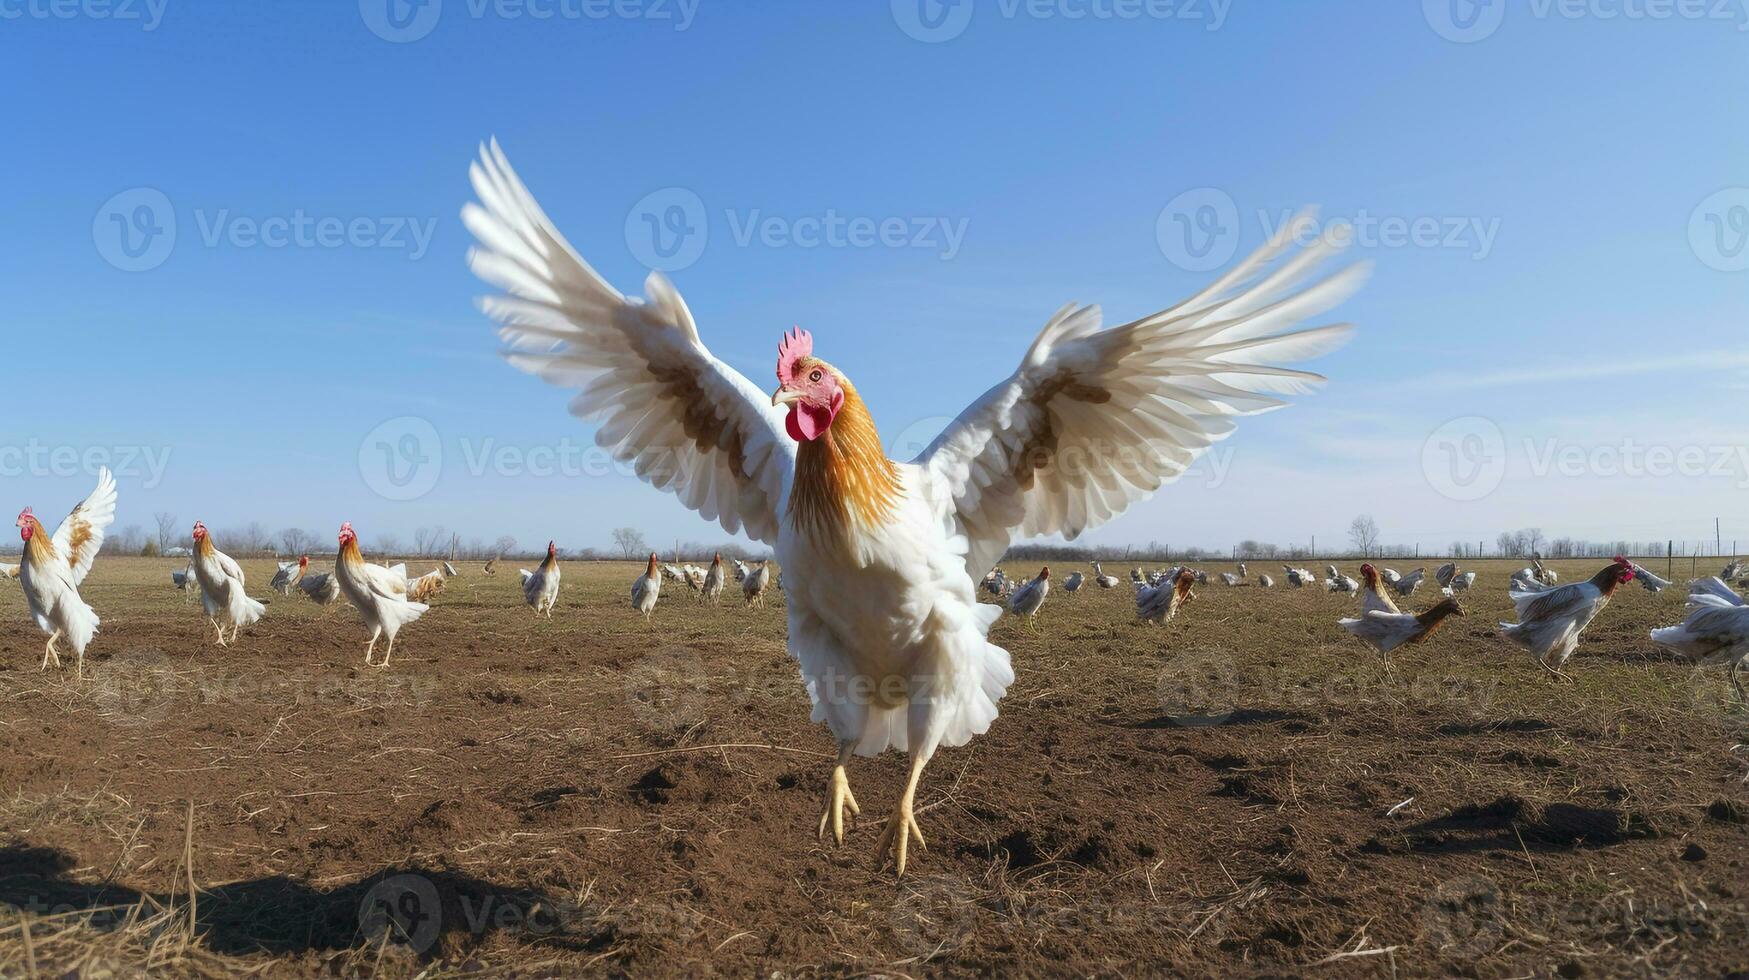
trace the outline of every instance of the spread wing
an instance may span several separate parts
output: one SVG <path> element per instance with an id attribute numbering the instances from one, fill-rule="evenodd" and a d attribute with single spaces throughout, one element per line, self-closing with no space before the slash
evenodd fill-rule
<path id="1" fill-rule="evenodd" d="M 1014 536 L 1060 535 L 1069 540 L 1105 522 L 1178 477 L 1209 447 L 1234 432 L 1235 418 L 1283 407 L 1282 395 L 1305 393 L 1324 379 L 1314 373 L 1273 365 L 1318 356 L 1341 344 L 1352 329 L 1345 323 L 1299 330 L 1300 323 L 1329 309 L 1358 287 L 1367 269 L 1359 264 L 1314 281 L 1317 266 L 1335 250 L 1323 243 L 1287 256 L 1293 222 L 1256 253 L 1198 294 L 1169 309 L 1105 330 L 1097 307 L 1066 305 L 1044 327 L 1015 373 L 974 402 L 915 460 L 951 498 L 959 528 L 970 540 L 966 569 L 976 578 L 995 563 Z"/>
<path id="2" fill-rule="evenodd" d="M 1595 604 L 1600 595 L 1599 591 L 1588 583 L 1575 583 L 1571 585 L 1546 590 L 1541 592 L 1514 591 L 1508 595 L 1516 606 L 1521 623 L 1543 622 L 1575 618 Z"/>
<path id="3" fill-rule="evenodd" d="M 465 207 L 462 219 L 481 244 L 469 254 L 474 273 L 506 293 L 483 300 L 483 309 L 499 323 L 510 363 L 555 385 L 581 389 L 569 408 L 578 418 L 599 423 L 595 441 L 652 486 L 675 493 L 685 505 L 732 533 L 742 531 L 770 545 L 777 541 L 777 500 L 794 467 L 795 445 L 782 430 L 783 411 L 772 407 L 768 396 L 704 348 L 689 310 L 665 277 L 651 273 L 643 302 L 620 295 L 571 249 L 511 169 L 495 140 L 469 170 L 479 202 Z"/>
<path id="4" fill-rule="evenodd" d="M 55 532 L 51 540 L 56 554 L 67 557 L 74 586 L 80 585 L 88 574 L 103 542 L 106 530 L 114 522 L 117 499 L 117 488 L 113 476 L 106 467 L 99 472 L 97 487 L 83 502 L 76 506 Z"/>

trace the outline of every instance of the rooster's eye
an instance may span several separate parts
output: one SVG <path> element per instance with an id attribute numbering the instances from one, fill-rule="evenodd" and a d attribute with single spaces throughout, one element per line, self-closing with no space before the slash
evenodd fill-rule
<path id="1" fill-rule="evenodd" d="M 818 383 L 822 378 L 822 372 L 817 369 L 811 372 L 810 377 L 810 382 Z"/>

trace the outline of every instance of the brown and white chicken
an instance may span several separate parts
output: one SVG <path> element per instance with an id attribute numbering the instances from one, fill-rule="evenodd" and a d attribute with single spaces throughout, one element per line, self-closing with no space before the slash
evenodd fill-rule
<path id="1" fill-rule="evenodd" d="M 641 613 L 648 622 L 659 599 L 663 576 L 660 569 L 657 555 L 652 553 L 644 574 L 634 581 L 631 591 L 631 602 L 634 609 Z"/>
<path id="2" fill-rule="evenodd" d="M 203 523 L 197 521 L 193 529 L 194 551 L 193 562 L 204 611 L 215 631 L 217 646 L 225 647 L 236 641 L 241 629 L 254 624 L 264 617 L 267 606 L 247 595 L 245 573 L 236 561 L 216 548 L 209 531 Z M 228 640 L 224 632 L 227 626 L 231 629 Z"/>
<path id="3" fill-rule="evenodd" d="M 409 600 L 407 571 L 404 564 L 388 567 L 366 562 L 358 544 L 357 535 L 349 521 L 342 525 L 338 537 L 339 551 L 334 575 L 341 592 L 355 608 L 372 632 L 365 656 L 367 666 L 388 668 L 398 631 L 428 611 L 430 606 Z M 374 645 L 385 635 L 389 646 L 381 663 L 373 663 Z"/>
<path id="4" fill-rule="evenodd" d="M 408 597 L 411 601 L 429 603 L 447 587 L 448 580 L 459 573 L 449 561 L 443 561 L 432 571 L 409 582 Z"/>
<path id="5" fill-rule="evenodd" d="M 718 602 L 725 586 L 727 577 L 720 553 L 716 553 L 710 566 L 706 571 L 703 584 L 703 595 L 705 599 L 714 603 Z"/>
<path id="6" fill-rule="evenodd" d="M 1693 581 L 1688 600 L 1689 614 L 1681 625 L 1651 630 L 1650 639 L 1659 647 L 1670 650 L 1704 665 L 1729 664 L 1729 676 L 1740 697 L 1749 700 L 1738 675 L 1749 655 L 1749 604 L 1719 577 Z"/>
<path id="7" fill-rule="evenodd" d="M 89 573 L 104 540 L 106 530 L 114 522 L 117 497 L 116 484 L 108 468 L 99 470 L 97 488 L 64 519 L 51 538 L 28 507 L 16 519 L 24 547 L 17 575 L 29 611 L 39 627 L 49 636 L 41 669 L 60 665 L 58 641 L 65 638 L 76 657 L 76 676 L 82 676 L 83 654 L 100 626 L 100 618 L 78 591 Z"/>
<path id="8" fill-rule="evenodd" d="M 1632 580 L 1635 574 L 1634 563 L 1619 555 L 1613 563 L 1605 567 L 1589 580 L 1539 591 L 1517 590 L 1509 593 L 1518 613 L 1519 623 L 1499 623 L 1502 635 L 1532 652 L 1543 667 L 1560 676 L 1561 667 L 1576 649 L 1582 632 L 1605 607 L 1619 586 Z"/>
<path id="9" fill-rule="evenodd" d="M 1161 625 L 1173 619 L 1184 605 L 1194 597 L 1192 589 L 1196 582 L 1195 572 L 1187 568 L 1181 568 L 1157 585 L 1152 586 L 1139 582 L 1136 587 L 1136 601 L 1138 620 Z"/>
<path id="10" fill-rule="evenodd" d="M 550 619 L 560 592 L 561 574 L 555 543 L 550 541 L 546 557 L 538 568 L 532 572 L 526 569 L 519 570 L 526 604 L 533 608 L 537 616 Z"/>
<path id="11" fill-rule="evenodd" d="M 1463 616 L 1464 612 L 1455 598 L 1448 597 L 1427 611 L 1413 615 L 1380 606 L 1364 610 L 1359 617 L 1339 620 L 1339 625 L 1385 657 L 1388 665 L 1390 652 L 1399 647 L 1419 643 L 1435 633 L 1451 615 Z"/>
<path id="12" fill-rule="evenodd" d="M 289 596 L 307 572 L 309 561 L 308 555 L 303 555 L 296 562 L 280 563 L 275 574 L 269 586 L 280 595 Z"/>
<path id="13" fill-rule="evenodd" d="M 976 601 L 976 586 L 1016 537 L 1078 538 L 1180 476 L 1242 416 L 1281 407 L 1323 379 L 1282 365 L 1331 351 L 1348 337 L 1348 325 L 1299 328 L 1343 299 L 1363 278 L 1358 265 L 1318 280 L 1319 261 L 1336 251 L 1330 235 L 1291 259 L 1294 223 L 1201 292 L 1168 309 L 1107 329 L 1097 306 L 1066 305 L 1050 318 L 1012 374 L 979 397 L 913 461 L 889 460 L 870 410 L 845 371 L 816 355 L 812 335 L 797 329 L 779 343 L 776 392 L 768 395 L 706 349 L 688 305 L 660 272 L 648 277 L 643 301 L 620 294 L 577 254 L 548 219 L 494 142 L 470 170 L 478 201 L 465 207 L 462 219 L 478 240 L 470 265 L 504 294 L 485 299 L 513 366 L 579 392 L 570 409 L 598 426 L 594 439 L 630 470 L 708 518 L 771 546 L 784 572 L 789 651 L 799 665 L 818 721 L 826 725 L 839 746 L 818 831 L 842 835 L 850 758 L 895 749 L 910 755 L 910 775 L 875 848 L 903 874 L 910 840 L 924 841 L 913 807 L 923 770 L 939 748 L 960 746 L 988 730 L 1014 677 L 1009 654 L 987 640 L 1002 607 Z"/>

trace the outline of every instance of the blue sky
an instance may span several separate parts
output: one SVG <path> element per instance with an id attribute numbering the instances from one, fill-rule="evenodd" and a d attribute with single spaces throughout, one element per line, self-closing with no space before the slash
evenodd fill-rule
<path id="1" fill-rule="evenodd" d="M 588 431 L 565 414 L 566 396 L 503 365 L 465 263 L 466 165 L 492 134 L 572 242 L 621 290 L 637 291 L 649 262 L 669 263 L 713 350 L 765 386 L 780 331 L 799 323 L 860 386 L 888 440 L 919 442 L 1012 368 L 1050 312 L 1069 300 L 1103 303 L 1110 323 L 1166 307 L 1212 277 L 1173 244 L 1175 214 L 1222 216 L 1216 248 L 1247 250 L 1299 204 L 1357 222 L 1373 279 L 1338 315 L 1361 326 L 1354 344 L 1317 364 L 1333 383 L 1289 410 L 1251 420 L 1196 474 L 1092 536 L 1098 542 L 1339 541 L 1355 513 L 1373 512 L 1389 541 L 1439 546 L 1528 525 L 1586 538 L 1702 538 L 1722 515 L 1727 536 L 1749 541 L 1749 451 L 1740 419 L 1749 377 L 1749 71 L 1749 13 L 1740 5 L 1575 0 L 1312 3 L 993 0 L 733 4 L 691 0 L 453 0 L 243 4 L 214 0 L 0 0 L 0 68 L 11 90 L 1 286 L 12 330 L 11 422 L 0 441 L 0 498 L 56 514 L 87 490 L 90 459 L 122 457 L 122 525 L 163 509 L 219 527 L 251 520 L 330 532 L 348 518 L 370 537 L 440 523 L 466 536 L 604 546 L 613 526 L 638 526 L 655 542 L 722 538 L 667 497 L 588 464 Z M 814 241 L 811 221 L 897 222 L 893 245 Z M 410 490 L 382 479 L 409 434 L 442 453 Z M 694 207 L 691 250 L 659 255 L 644 223 Z M 544 474 L 496 461 L 504 449 L 533 468 L 574 459 L 580 472 Z"/>

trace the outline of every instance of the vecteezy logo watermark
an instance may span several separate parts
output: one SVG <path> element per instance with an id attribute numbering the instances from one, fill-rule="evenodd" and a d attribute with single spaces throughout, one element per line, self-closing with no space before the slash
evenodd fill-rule
<path id="1" fill-rule="evenodd" d="M 0 445 L 0 478 L 52 478 L 95 477 L 106 467 L 118 478 L 126 480 L 141 479 L 143 489 L 154 489 L 161 484 L 171 460 L 173 447 L 131 446 L 97 446 L 81 448 L 47 445 L 33 438 L 22 445 Z"/>
<path id="2" fill-rule="evenodd" d="M 1691 21 L 1711 20 L 1735 24 L 1739 31 L 1749 29 L 1749 14 L 1742 0 L 1527 0 L 1518 9 L 1537 20 L 1555 19 L 1645 22 L 1678 20 Z M 1456 43 L 1475 43 L 1491 37 L 1504 23 L 1509 0 L 1423 0 L 1423 10 L 1427 23 L 1439 36 Z"/>
<path id="3" fill-rule="evenodd" d="M 142 32 L 153 32 L 161 23 L 169 0 L 0 0 L 0 20 L 95 20 L 138 23 Z"/>
<path id="4" fill-rule="evenodd" d="M 709 238 L 708 219 L 703 201 L 694 191 L 678 187 L 667 187 L 646 195 L 628 212 L 624 227 L 625 240 L 633 256 L 648 268 L 673 272 L 690 266 L 701 257 Z"/>
<path id="5" fill-rule="evenodd" d="M 1240 233 L 1238 207 L 1231 196 L 1217 188 L 1203 187 L 1183 192 L 1169 201 L 1156 220 L 1156 240 L 1162 252 L 1175 266 L 1190 272 L 1205 272 L 1224 266 L 1235 255 Z"/>
<path id="6" fill-rule="evenodd" d="M 1162 668 L 1157 681 L 1157 690 L 1165 719 L 1180 727 L 1210 727 L 1226 723 L 1237 710 L 1237 695 L 1240 685 L 1238 660 L 1232 653 L 1220 650 L 1184 650 L 1176 653 Z"/>
<path id="7" fill-rule="evenodd" d="M 226 207 L 212 211 L 197 207 L 193 213 L 201 245 L 207 248 L 229 247 L 239 249 L 376 249 L 406 252 L 410 260 L 419 261 L 429 252 L 438 219 L 401 216 L 315 216 L 298 207 L 286 215 L 253 216 L 236 214 Z M 117 193 L 99 208 L 93 220 L 92 237 L 100 257 L 119 270 L 127 272 L 149 271 L 165 264 L 178 242 L 178 215 L 169 197 L 157 189 L 141 187 Z"/>
<path id="8" fill-rule="evenodd" d="M 404 944 L 420 955 L 430 950 L 440 936 L 442 928 L 442 907 L 440 895 L 434 883 L 423 875 L 403 874 L 384 879 L 369 889 L 361 902 L 358 913 L 359 931 L 375 946 L 385 941 Z"/>
<path id="9" fill-rule="evenodd" d="M 1710 268 L 1724 272 L 1738 272 L 1749 269 L 1749 187 L 1731 187 L 1715 192 L 1700 203 L 1691 214 L 1688 226 L 1688 238 L 1694 254 Z"/>
<path id="10" fill-rule="evenodd" d="M 93 241 L 101 257 L 112 266 L 124 272 L 148 271 L 162 265 L 170 256 L 176 244 L 176 214 L 167 195 L 157 189 L 141 187 L 120 192 L 109 199 L 99 208 L 93 220 L 92 231 Z"/>
<path id="11" fill-rule="evenodd" d="M 1206 31 L 1217 31 L 1223 26 L 1232 5 L 1232 0 L 993 0 L 981 0 L 1005 20 L 1025 19 L 1063 21 L 1174 21 L 1200 24 Z M 966 30 L 976 9 L 976 0 L 891 0 L 891 10 L 894 21 L 907 36 L 926 43 L 941 43 L 958 37 Z"/>
<path id="12" fill-rule="evenodd" d="M 405 416 L 384 421 L 365 436 L 358 448 L 359 471 L 367 487 L 388 501 L 404 502 L 419 499 L 435 488 L 443 470 L 443 446 L 436 428 L 424 418 Z"/>
<path id="13" fill-rule="evenodd" d="M 1441 882 L 1423 903 L 1422 931 L 1426 939 L 1440 955 L 1473 958 L 1494 950 L 1504 937 L 1501 922 L 1502 906 L 1500 891 L 1490 879 L 1477 875 L 1463 875 Z"/>
<path id="14" fill-rule="evenodd" d="M 1507 465 L 1506 441 L 1503 431 L 1490 419 L 1474 416 L 1451 419 L 1430 434 L 1422 447 L 1422 465 L 1424 476 L 1430 486 L 1446 498 L 1457 501 L 1475 501 L 1486 497 L 1498 489 L 1505 476 Z"/>
<path id="15" fill-rule="evenodd" d="M 918 249 L 935 251 L 941 260 L 952 260 L 963 246 L 969 220 L 935 216 L 847 216 L 830 207 L 819 213 L 792 217 L 765 214 L 761 208 L 722 211 L 731 242 L 737 247 L 793 248 Z M 633 206 L 625 218 L 624 233 L 629 252 L 647 267 L 672 272 L 691 266 L 702 256 L 710 237 L 710 218 L 705 203 L 694 191 L 680 187 L 667 187 L 648 194 Z"/>
<path id="16" fill-rule="evenodd" d="M 466 16 L 473 20 L 602 21 L 611 19 L 644 21 L 670 24 L 675 32 L 688 31 L 695 18 L 701 0 L 462 0 Z M 430 35 L 443 15 L 444 0 L 359 0 L 360 14 L 367 27 L 377 36 L 393 43 L 412 43 Z"/>

